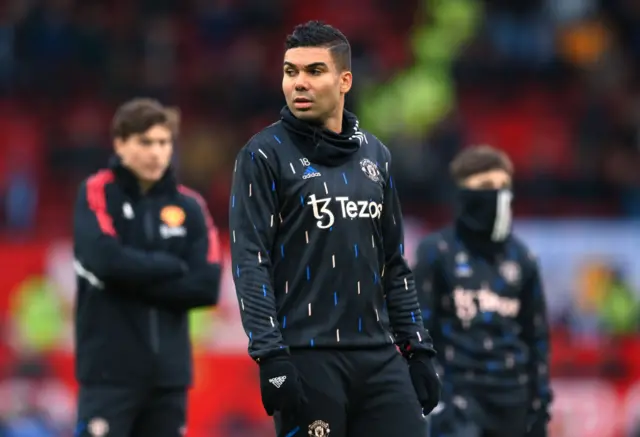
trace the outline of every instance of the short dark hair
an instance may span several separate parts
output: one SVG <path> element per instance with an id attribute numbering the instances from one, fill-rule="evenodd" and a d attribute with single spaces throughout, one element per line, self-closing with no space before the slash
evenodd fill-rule
<path id="1" fill-rule="evenodd" d="M 461 151 L 453 160 L 450 165 L 450 173 L 455 182 L 459 184 L 471 176 L 493 170 L 503 170 L 512 176 L 514 171 L 512 162 L 506 153 L 503 151 L 487 145 L 469 147 Z"/>
<path id="2" fill-rule="evenodd" d="M 351 48 L 347 38 L 341 31 L 330 25 L 324 23 L 320 21 L 314 20 L 306 23 L 297 25 L 291 34 L 287 36 L 285 45 L 286 50 L 303 47 L 319 47 L 328 48 L 336 65 L 340 71 L 347 71 L 351 70 Z"/>
<path id="3" fill-rule="evenodd" d="M 149 98 L 135 98 L 124 103 L 116 111 L 112 121 L 111 130 L 112 137 L 125 140 L 134 135 L 141 134 L 156 125 L 162 125 L 168 127 L 176 136 L 179 126 L 179 114 L 177 109 L 163 106 L 159 101 Z"/>

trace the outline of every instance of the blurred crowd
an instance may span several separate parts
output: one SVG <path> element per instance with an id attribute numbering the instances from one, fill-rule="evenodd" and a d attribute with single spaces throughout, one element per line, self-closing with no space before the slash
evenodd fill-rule
<path id="1" fill-rule="evenodd" d="M 447 203 L 451 195 L 446 173 L 450 157 L 465 144 L 488 142 L 510 151 L 519 173 L 518 206 L 524 214 L 574 214 L 640 215 L 640 188 L 638 138 L 639 97 L 640 7 L 633 0 L 518 0 L 408 0 L 400 3 L 383 0 L 329 0 L 315 4 L 285 0 L 165 0 L 139 1 L 7 0 L 0 16 L 0 184 L 4 226 L 14 229 L 43 229 L 63 232 L 77 181 L 105 163 L 110 151 L 108 125 L 113 109 L 124 100 L 139 95 L 154 96 L 181 109 L 183 122 L 177 162 L 186 183 L 203 192 L 214 205 L 214 216 L 224 227 L 230 174 L 235 153 L 254 132 L 276 119 L 283 102 L 280 85 L 283 38 L 295 23 L 318 17 L 343 29 L 352 43 L 356 85 L 347 102 L 356 111 L 375 92 L 387 92 L 391 96 L 365 127 L 381 135 L 394 152 L 401 195 L 409 210 L 428 210 Z M 476 23 L 463 41 L 443 38 L 437 23 L 449 24 L 458 15 Z M 407 103 L 393 86 L 404 83 L 403 92 L 424 91 L 426 102 Z M 402 104 L 407 116 L 382 133 L 382 126 Z M 421 62 L 423 67 L 414 82 L 397 82 L 402 74 Z M 417 130 L 408 125 L 429 104 L 429 123 L 417 119 Z M 429 96 L 442 96 L 431 106 Z"/>

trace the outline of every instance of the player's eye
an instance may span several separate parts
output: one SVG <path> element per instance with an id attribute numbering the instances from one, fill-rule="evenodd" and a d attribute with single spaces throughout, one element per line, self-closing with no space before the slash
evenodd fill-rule
<path id="1" fill-rule="evenodd" d="M 321 74 L 322 74 L 322 70 L 318 69 L 313 69 L 312 71 L 311 69 L 311 74 L 315 76 L 317 76 Z"/>
<path id="2" fill-rule="evenodd" d="M 482 190 L 491 190 L 500 188 L 502 187 L 498 187 L 492 182 L 494 181 L 485 181 L 481 183 L 478 188 Z"/>
<path id="3" fill-rule="evenodd" d="M 285 71 L 284 69 L 284 74 L 291 77 L 295 75 L 295 71 L 291 69 L 286 69 Z"/>

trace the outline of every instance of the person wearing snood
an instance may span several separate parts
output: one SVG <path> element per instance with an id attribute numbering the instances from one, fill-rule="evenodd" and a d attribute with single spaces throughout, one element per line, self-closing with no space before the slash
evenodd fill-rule
<path id="1" fill-rule="evenodd" d="M 282 86 L 285 102 L 280 119 L 253 136 L 237 155 L 231 190 L 229 216 L 231 259 L 241 319 L 248 339 L 248 352 L 259 368 L 260 391 L 265 412 L 273 417 L 277 437 L 394 437 L 423 437 L 428 431 L 427 414 L 438 404 L 441 384 L 432 361 L 436 355 L 422 319 L 413 276 L 404 256 L 404 231 L 401 206 L 392 174 L 392 158 L 389 149 L 373 135 L 361 127 L 356 115 L 345 109 L 345 97 L 352 85 L 350 45 L 344 33 L 318 20 L 297 25 L 286 39 L 282 67 Z"/>
<path id="2" fill-rule="evenodd" d="M 443 384 L 441 402 L 431 414 L 431 435 L 435 437 L 546 437 L 552 394 L 549 381 L 549 335 L 544 294 L 538 263 L 524 243 L 511 233 L 511 211 L 513 165 L 506 154 L 489 146 L 478 146 L 465 149 L 452 161 L 450 172 L 457 185 L 455 216 L 454 223 L 424 238 L 417 248 L 416 264 L 413 269 L 425 326 L 432 335 L 434 347 L 439 351 L 437 367 Z"/>

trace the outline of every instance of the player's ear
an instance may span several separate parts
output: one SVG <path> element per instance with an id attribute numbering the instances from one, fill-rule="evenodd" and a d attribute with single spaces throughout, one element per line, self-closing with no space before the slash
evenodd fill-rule
<path id="1" fill-rule="evenodd" d="M 350 71 L 343 71 L 340 75 L 340 91 L 343 95 L 349 92 L 352 86 L 353 78 L 352 72 Z"/>
<path id="2" fill-rule="evenodd" d="M 126 141 L 125 141 L 121 138 L 117 137 L 113 139 L 113 145 L 115 154 L 121 158 L 124 158 L 124 156 L 126 145 Z"/>

